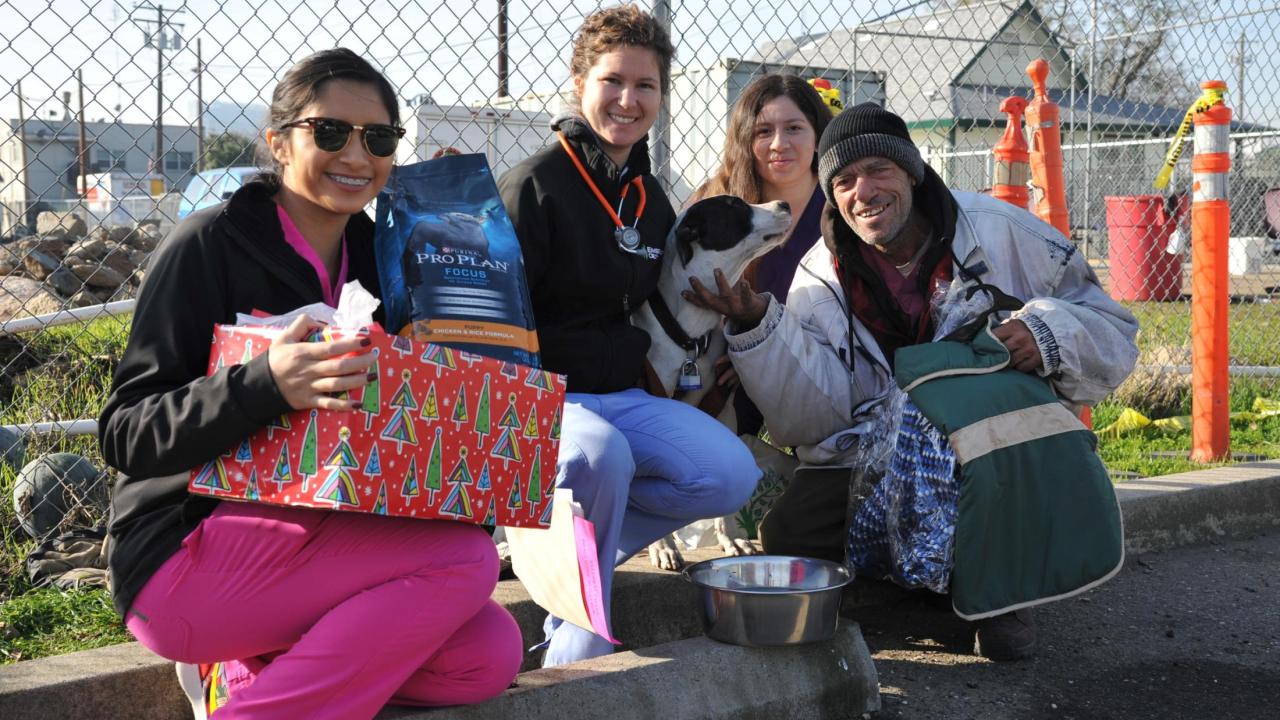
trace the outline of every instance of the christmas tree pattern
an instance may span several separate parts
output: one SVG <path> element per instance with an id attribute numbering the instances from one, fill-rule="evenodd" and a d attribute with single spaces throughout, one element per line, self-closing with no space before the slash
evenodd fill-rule
<path id="1" fill-rule="evenodd" d="M 514 477 L 512 488 L 507 500 L 507 509 L 513 512 L 523 508 L 524 504 L 519 472 L 517 471 Z"/>
<path id="2" fill-rule="evenodd" d="M 240 364 L 247 364 L 254 358 L 253 347 L 253 342 L 251 338 L 246 343 L 240 362 Z"/>
<path id="3" fill-rule="evenodd" d="M 496 525 L 495 500 L 491 496 L 489 502 L 482 524 L 485 525 L 492 526 Z"/>
<path id="4" fill-rule="evenodd" d="M 436 427 L 432 446 L 429 456 L 427 474 L 425 481 L 425 486 L 428 491 L 428 504 L 434 505 L 435 493 L 442 488 L 442 457 L 443 451 L 442 428 Z"/>
<path id="5" fill-rule="evenodd" d="M 468 452 L 466 447 L 461 447 L 459 451 L 459 459 L 458 463 L 450 474 L 447 480 L 453 487 L 440 509 L 441 514 L 449 515 L 459 519 L 473 519 L 474 515 L 470 497 L 465 486 L 475 483 L 468 468 L 466 457 Z"/>
<path id="6" fill-rule="evenodd" d="M 252 461 L 253 457 L 251 444 L 249 438 L 246 437 L 239 446 L 234 458 L 236 462 L 242 463 Z"/>
<path id="7" fill-rule="evenodd" d="M 413 352 L 413 347 L 411 338 L 404 336 L 393 336 L 391 343 L 392 349 L 396 350 L 401 358 Z"/>
<path id="8" fill-rule="evenodd" d="M 396 409 L 381 434 L 382 439 L 396 441 L 397 453 L 401 451 L 404 444 L 418 445 L 412 417 L 410 411 L 417 408 L 411 389 L 409 371 L 402 371 L 402 384 L 387 404 Z"/>
<path id="9" fill-rule="evenodd" d="M 503 468 L 506 469 L 509 462 L 521 462 L 521 457 L 517 437 L 522 425 L 516 409 L 515 401 L 516 397 L 515 393 L 509 393 L 508 398 L 509 406 L 499 421 L 499 425 L 502 429 L 490 453 L 491 456 L 503 459 Z"/>
<path id="10" fill-rule="evenodd" d="M 420 417 L 425 420 L 432 422 L 439 420 L 439 413 L 436 386 L 433 381 L 430 386 L 426 397 L 423 404 L 423 409 Z"/>
<path id="11" fill-rule="evenodd" d="M 377 358 L 380 348 L 375 348 L 373 352 L 375 359 L 369 371 L 370 380 L 364 386 L 361 405 L 361 410 L 365 415 L 364 426 L 366 431 L 371 428 L 373 416 L 380 413 L 381 402 L 379 362 Z"/>
<path id="12" fill-rule="evenodd" d="M 525 438 L 536 439 L 540 436 L 538 429 L 537 409 L 536 405 L 531 405 L 530 414 L 527 421 L 524 426 L 523 434 Z"/>
<path id="13" fill-rule="evenodd" d="M 307 491 L 310 479 L 318 474 L 317 442 L 317 411 L 313 409 L 310 413 L 310 420 L 304 436 L 303 445 L 299 461 L 298 472 L 303 476 L 302 491 Z"/>
<path id="14" fill-rule="evenodd" d="M 551 523 L 551 516 L 554 503 L 552 502 L 547 502 L 539 520 L 540 526 L 549 527 Z"/>
<path id="15" fill-rule="evenodd" d="M 466 387 L 465 383 L 461 383 L 458 394 L 453 407 L 451 420 L 455 423 L 455 431 L 459 429 L 461 425 L 466 423 L 470 420 L 467 406 Z"/>
<path id="16" fill-rule="evenodd" d="M 546 371 L 535 369 L 531 369 L 526 376 L 524 383 L 525 385 L 536 389 L 540 398 L 542 391 L 550 392 L 553 388 L 553 384 L 552 375 Z"/>
<path id="17" fill-rule="evenodd" d="M 485 437 L 489 434 L 491 429 L 490 414 L 490 376 L 486 372 L 477 405 L 476 416 L 473 426 L 474 431 L 477 435 L 477 448 L 482 448 Z"/>
<path id="18" fill-rule="evenodd" d="M 490 491 L 492 488 L 490 474 L 489 463 L 486 458 L 482 467 L 481 473 L 476 486 L 477 490 L 486 491 Z"/>
<path id="19" fill-rule="evenodd" d="M 457 366 L 453 350 L 446 347 L 434 344 L 428 344 L 420 359 L 425 362 L 436 367 L 436 377 L 439 378 L 444 370 L 455 370 Z"/>
<path id="20" fill-rule="evenodd" d="M 224 368 L 225 366 L 222 356 L 219 354 L 216 360 L 214 367 L 214 373 Z"/>
<path id="21" fill-rule="evenodd" d="M 519 375 L 519 371 L 518 367 L 514 362 L 504 361 L 501 366 L 499 374 L 512 380 L 516 380 Z"/>
<path id="22" fill-rule="evenodd" d="M 376 477 L 382 474 L 380 455 L 378 445 L 374 443 L 370 452 L 369 458 L 363 469 L 363 473 L 370 478 Z"/>
<path id="23" fill-rule="evenodd" d="M 407 470 L 400 489 L 400 495 L 407 500 L 413 498 L 420 496 L 420 484 L 417 471 L 415 458 L 411 456 Z"/>
<path id="24" fill-rule="evenodd" d="M 283 444 L 274 469 L 271 480 L 277 485 L 278 491 L 282 491 L 283 487 L 293 481 L 289 456 L 289 447 L 287 439 Z"/>
<path id="25" fill-rule="evenodd" d="M 459 360 L 466 363 L 468 367 L 469 367 L 483 360 L 483 356 L 477 354 L 459 350 L 458 355 Z"/>
<path id="26" fill-rule="evenodd" d="M 292 427 L 287 414 L 283 414 L 272 420 L 267 426 L 268 439 L 273 439 L 275 430 L 280 429 L 288 432 Z"/>
<path id="27" fill-rule="evenodd" d="M 205 464 L 192 482 L 194 486 L 205 489 L 210 492 L 222 491 L 224 492 L 232 490 L 227 478 L 227 474 L 221 457 L 217 457 Z"/>
<path id="28" fill-rule="evenodd" d="M 549 438 L 554 441 L 558 441 L 560 439 L 561 427 L 561 409 L 558 405 L 554 414 L 549 434 Z"/>
<path id="29" fill-rule="evenodd" d="M 315 501 L 324 500 L 332 503 L 335 508 L 341 506 L 358 507 L 360 503 L 355 484 L 350 472 L 354 468 L 358 468 L 359 464 L 349 444 L 350 430 L 343 426 L 339 431 L 339 442 L 326 461 L 324 466 L 330 469 L 328 476 L 314 496 Z"/>
<path id="30" fill-rule="evenodd" d="M 528 484 L 528 493 L 527 497 L 530 504 L 536 504 L 542 500 L 542 491 L 541 482 L 542 474 L 541 451 L 541 446 L 537 446 L 535 450 L 535 454 L 530 473 Z"/>
<path id="31" fill-rule="evenodd" d="M 246 484 L 244 495 L 245 500 L 256 501 L 260 499 L 260 494 L 258 484 L 256 468 L 251 470 L 251 472 Z"/>
<path id="32" fill-rule="evenodd" d="M 373 508 L 373 513 L 383 515 L 388 515 L 387 491 L 385 481 L 380 486 Z"/>

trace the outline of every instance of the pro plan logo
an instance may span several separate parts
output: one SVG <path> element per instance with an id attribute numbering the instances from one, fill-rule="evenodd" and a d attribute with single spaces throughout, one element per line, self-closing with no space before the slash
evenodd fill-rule
<path id="1" fill-rule="evenodd" d="M 442 157 L 449 156 L 460 155 L 463 153 L 454 147 L 450 146 L 438 150 L 432 155 L 432 159 L 438 159 Z"/>

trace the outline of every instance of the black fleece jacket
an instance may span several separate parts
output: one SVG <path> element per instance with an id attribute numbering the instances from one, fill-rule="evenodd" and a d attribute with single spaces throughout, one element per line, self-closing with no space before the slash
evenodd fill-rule
<path id="1" fill-rule="evenodd" d="M 585 182 L 558 140 L 503 174 L 497 185 L 521 244 L 537 327 L 543 367 L 567 375 L 569 392 L 608 393 L 635 386 L 641 375 L 650 340 L 646 332 L 631 325 L 628 317 L 655 289 L 661 268 L 661 257 L 647 258 L 620 251 L 614 239 L 615 224 Z M 647 143 L 642 141 L 633 147 L 625 168 L 617 168 L 604 153 L 589 126 L 579 118 L 559 118 L 552 127 L 563 132 L 605 198 L 616 207 L 623 185 L 641 175 L 648 198 L 638 226 L 644 245 L 662 250 L 676 215 L 656 178 L 651 177 Z M 620 218 L 629 226 L 633 221 L 639 198 L 634 188 L 627 196 Z"/>
<path id="2" fill-rule="evenodd" d="M 254 181 L 240 188 L 226 203 L 192 214 L 169 235 L 153 257 L 138 296 L 130 338 L 99 421 L 99 441 L 106 462 L 120 471 L 113 490 L 108 549 L 111 582 L 115 607 L 123 615 L 154 572 L 177 551 L 183 539 L 219 502 L 187 494 L 187 472 L 230 448 L 289 408 L 271 376 L 265 352 L 244 365 L 225 368 L 206 378 L 214 324 L 235 322 L 235 313 L 260 310 L 277 315 L 324 299 L 315 270 L 286 243 L 269 186 Z M 373 222 L 359 212 L 347 224 L 348 280 L 356 280 L 377 296 L 379 292 L 373 249 Z"/>

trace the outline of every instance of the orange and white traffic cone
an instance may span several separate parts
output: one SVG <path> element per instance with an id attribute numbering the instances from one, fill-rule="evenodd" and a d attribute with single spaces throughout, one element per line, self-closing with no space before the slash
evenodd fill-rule
<path id="1" fill-rule="evenodd" d="M 1035 214 L 1059 230 L 1065 237 L 1070 238 L 1069 216 L 1065 190 L 1059 107 L 1048 98 L 1047 91 L 1048 63 L 1042 59 L 1036 59 L 1027 66 L 1026 71 L 1032 82 L 1035 96 L 1027 106 L 1026 115 L 1028 126 L 1031 130 L 1030 160 L 1032 183 L 1039 191 L 1039 197 L 1034 209 Z"/>
<path id="2" fill-rule="evenodd" d="M 1228 176 L 1231 165 L 1229 135 L 1232 112 L 1222 99 L 1227 84 L 1221 81 L 1206 81 L 1200 85 L 1208 93 L 1215 92 L 1217 102 L 1196 108 L 1194 117 L 1192 229 L 1192 461 L 1204 463 L 1223 460 L 1229 455 L 1228 280 L 1228 240 L 1230 221 L 1228 198 Z"/>
<path id="3" fill-rule="evenodd" d="M 1022 125 L 1022 116 L 1027 106 L 1027 100 L 1017 96 L 1010 96 L 1001 102 L 1000 111 L 1006 113 L 1008 117 L 1004 134 L 992 150 L 995 160 L 991 196 L 1024 209 L 1028 208 L 1030 196 L 1027 184 L 1029 177 L 1029 152 Z"/>

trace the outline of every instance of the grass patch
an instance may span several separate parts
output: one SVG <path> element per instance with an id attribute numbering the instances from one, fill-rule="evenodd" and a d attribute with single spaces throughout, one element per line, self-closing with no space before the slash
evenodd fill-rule
<path id="1" fill-rule="evenodd" d="M 1234 364 L 1245 365 L 1280 366 L 1280 342 L 1276 339 L 1280 329 L 1280 303 L 1264 302 L 1240 302 L 1230 305 L 1228 314 L 1229 356 Z M 1137 317 L 1140 327 L 1137 339 L 1140 349 L 1149 351 L 1158 348 L 1183 348 L 1187 350 L 1186 365 L 1190 362 L 1191 302 L 1129 302 L 1123 304 Z"/>
<path id="2" fill-rule="evenodd" d="M 108 591 L 100 589 L 65 591 L 47 588 L 30 591 L 0 604 L 0 664 L 94 648 L 129 641 L 130 637 L 113 609 Z"/>

